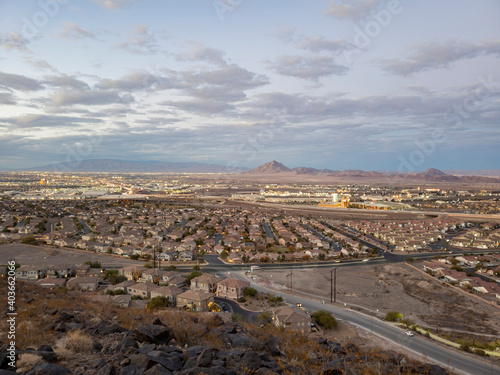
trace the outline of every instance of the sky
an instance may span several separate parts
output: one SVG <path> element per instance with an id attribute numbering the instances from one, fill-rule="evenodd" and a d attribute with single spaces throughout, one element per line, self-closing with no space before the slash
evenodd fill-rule
<path id="1" fill-rule="evenodd" d="M 0 169 L 12 169 L 92 159 L 218 163 L 232 168 L 256 166 L 275 159 L 290 167 L 378 170 L 410 172 L 434 168 L 445 170 L 500 169 L 500 2 L 496 0 L 353 0 L 87 0 L 52 0 L 18 1 L 0 0 Z"/>

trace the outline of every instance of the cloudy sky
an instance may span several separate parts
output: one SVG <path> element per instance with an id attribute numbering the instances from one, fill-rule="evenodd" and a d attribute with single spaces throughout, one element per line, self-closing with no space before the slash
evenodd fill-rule
<path id="1" fill-rule="evenodd" d="M 46 0 L 20 1 L 0 0 L 0 168 L 22 168 L 58 162 L 105 158 L 129 160 L 192 161 L 251 167 L 275 159 L 290 167 L 379 170 L 472 169 L 500 169 L 500 2 L 496 0 L 391 0 L 164 0 Z"/>

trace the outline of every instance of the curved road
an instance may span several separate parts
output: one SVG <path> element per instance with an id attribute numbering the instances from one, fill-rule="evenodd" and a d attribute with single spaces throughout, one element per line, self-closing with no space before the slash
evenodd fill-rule
<path id="1" fill-rule="evenodd" d="M 301 303 L 303 307 L 309 311 L 315 311 L 323 309 L 332 312 L 337 319 L 344 320 L 373 333 L 398 345 L 405 349 L 425 357 L 455 372 L 472 375 L 489 375 L 500 374 L 500 367 L 494 365 L 490 362 L 482 361 L 466 353 L 461 353 L 419 336 L 418 334 L 412 337 L 407 336 L 404 330 L 379 320 L 358 312 L 327 303 L 323 304 L 319 301 L 317 301 L 304 297 L 280 292 L 279 294 L 289 303 L 294 304 Z M 262 292 L 267 292 L 276 293 L 276 291 L 251 282 L 251 286 Z M 233 275 L 242 280 L 251 281 L 246 279 L 242 272 L 234 272 Z"/>

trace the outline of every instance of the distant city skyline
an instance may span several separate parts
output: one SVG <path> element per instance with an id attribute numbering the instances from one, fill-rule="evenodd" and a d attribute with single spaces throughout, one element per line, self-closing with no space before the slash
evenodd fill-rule
<path id="1" fill-rule="evenodd" d="M 25 168 L 61 162 L 94 159 L 114 159 L 140 161 L 199 162 L 251 168 L 276 159 L 287 166 L 338 169 L 386 170 L 408 172 L 436 168 L 442 170 L 482 170 L 499 168 L 500 114 L 500 2 L 494 0 L 474 1 L 348 0 L 279 0 L 275 1 L 251 0 L 178 1 L 102 0 L 79 2 L 68 0 L 47 0 L 20 2 L 0 0 L 0 168 Z"/>

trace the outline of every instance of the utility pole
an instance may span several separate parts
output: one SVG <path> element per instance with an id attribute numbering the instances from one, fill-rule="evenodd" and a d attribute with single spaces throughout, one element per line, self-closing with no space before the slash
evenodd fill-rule
<path id="1" fill-rule="evenodd" d="M 331 273 L 330 281 L 331 283 L 330 302 L 331 304 L 333 301 L 333 273 L 334 269 L 332 269 L 330 273 Z"/>
<path id="2" fill-rule="evenodd" d="M 337 287 L 336 278 L 336 273 L 337 269 L 335 268 L 334 267 L 331 271 L 331 278 L 330 276 L 331 285 L 330 302 L 336 302 L 336 291 Z"/>
<path id="3" fill-rule="evenodd" d="M 286 275 L 287 279 L 287 283 L 288 281 L 288 277 L 290 277 L 289 283 L 288 286 L 289 291 L 293 291 L 293 270 L 290 274 Z"/>
<path id="4" fill-rule="evenodd" d="M 334 302 L 336 302 L 337 296 L 337 277 L 336 273 L 337 269 L 335 267 L 334 269 Z"/>

